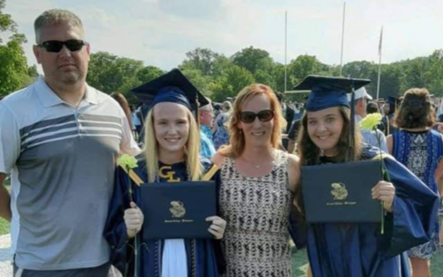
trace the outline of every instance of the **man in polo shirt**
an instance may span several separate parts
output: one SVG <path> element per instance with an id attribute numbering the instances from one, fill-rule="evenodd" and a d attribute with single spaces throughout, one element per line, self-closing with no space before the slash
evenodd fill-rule
<path id="1" fill-rule="evenodd" d="M 119 104 L 109 96 L 87 85 L 85 81 L 88 69 L 90 46 L 84 40 L 84 30 L 80 19 L 71 12 L 63 10 L 48 10 L 38 17 L 35 22 L 36 44 L 33 49 L 38 62 L 42 66 L 44 73 L 33 85 L 8 96 L 0 102 L 0 216 L 11 221 L 12 250 L 14 254 L 14 266 L 15 276 L 83 276 L 106 276 L 109 269 L 109 247 L 102 235 L 113 186 L 113 175 L 116 159 L 120 153 L 136 154 L 139 150 L 133 139 L 124 113 Z M 11 196 L 3 185 L 6 174 L 11 174 Z"/>

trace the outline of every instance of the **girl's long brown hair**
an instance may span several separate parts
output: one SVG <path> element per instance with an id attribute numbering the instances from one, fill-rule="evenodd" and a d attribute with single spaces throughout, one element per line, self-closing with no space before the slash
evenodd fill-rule
<path id="1" fill-rule="evenodd" d="M 347 107 L 340 106 L 338 108 L 344 122 L 343 127 L 337 146 L 337 155 L 333 158 L 337 162 L 345 162 L 356 161 L 360 159 L 362 151 L 362 138 L 358 127 L 354 125 L 354 144 L 350 145 L 351 120 L 350 119 L 350 111 Z M 320 163 L 321 150 L 313 143 L 307 131 L 307 114 L 310 112 L 306 112 L 302 119 L 302 124 L 297 141 L 297 150 L 300 157 L 300 162 L 301 166 L 311 165 L 315 165 Z"/>

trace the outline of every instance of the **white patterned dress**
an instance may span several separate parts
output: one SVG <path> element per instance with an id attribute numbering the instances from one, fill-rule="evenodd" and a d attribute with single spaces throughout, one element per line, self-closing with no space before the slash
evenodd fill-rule
<path id="1" fill-rule="evenodd" d="M 223 162 L 221 170 L 221 178 L 220 201 L 221 217 L 227 221 L 227 226 L 222 244 L 227 264 L 226 277 L 291 277 L 291 258 L 289 241 L 288 221 L 290 206 L 294 197 L 289 188 L 288 170 L 288 157 L 286 153 L 275 149 L 276 156 L 271 173 L 261 177 L 245 177 L 237 171 L 234 159 L 226 158 Z"/>

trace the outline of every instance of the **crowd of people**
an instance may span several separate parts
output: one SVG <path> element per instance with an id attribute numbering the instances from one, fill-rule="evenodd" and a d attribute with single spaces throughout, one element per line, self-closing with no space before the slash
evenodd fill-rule
<path id="1" fill-rule="evenodd" d="M 133 90 L 142 103 L 132 114 L 124 95 L 116 92 L 108 95 L 86 84 L 91 45 L 84 41 L 85 31 L 79 17 L 68 10 L 47 10 L 35 20 L 36 45 L 32 49 L 44 73 L 33 85 L 6 96 L 0 103 L 0 216 L 11 222 L 14 277 L 91 277 L 112 276 L 161 277 L 292 277 L 290 238 L 298 248 L 307 247 L 309 261 L 308 276 L 321 277 L 339 276 L 430 277 L 429 260 L 439 247 L 438 207 L 443 187 L 443 141 L 430 93 L 425 89 L 411 89 L 405 92 L 401 101 L 375 102 L 365 89 L 368 80 L 309 76 L 294 89 L 311 91 L 304 103 L 285 103 L 284 96 L 265 84 L 251 84 L 239 92 L 235 99 L 218 104 L 205 97 L 177 68 Z M 308 222 L 302 190 L 310 187 L 303 180 L 302 168 L 321 168 L 330 164 L 341 165 L 379 159 L 385 174 L 373 185 L 369 198 L 382 203 L 382 229 L 379 222 Z M 187 182 L 195 182 L 210 179 L 216 186 L 216 212 L 207 217 L 209 238 L 150 238 L 145 236 L 146 221 L 141 185 Z M 383 118 L 377 130 L 360 130 L 358 126 L 368 113 L 381 113 Z M 117 158 L 125 153 L 138 158 L 132 176 L 127 168 L 117 167 Z M 11 193 L 2 185 L 7 175 L 11 177 Z"/>

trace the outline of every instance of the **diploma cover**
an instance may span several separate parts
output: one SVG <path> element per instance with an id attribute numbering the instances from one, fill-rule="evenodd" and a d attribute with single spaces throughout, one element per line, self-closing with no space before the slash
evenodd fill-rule
<path id="1" fill-rule="evenodd" d="M 186 182 L 165 183 L 151 183 L 141 185 L 142 209 L 144 216 L 143 235 L 145 239 L 193 238 L 212 238 L 212 234 L 207 231 L 211 223 L 205 220 L 207 217 L 216 215 L 216 190 L 214 181 L 184 181 Z"/>
<path id="2" fill-rule="evenodd" d="M 364 222 L 381 222 L 381 202 L 372 198 L 371 190 L 382 179 L 381 170 L 381 165 L 379 160 L 369 160 L 363 161 L 344 163 L 316 165 L 317 166 L 303 166 L 301 170 L 301 182 L 303 199 L 307 222 L 314 223 L 342 223 L 349 222 L 353 223 Z"/>

